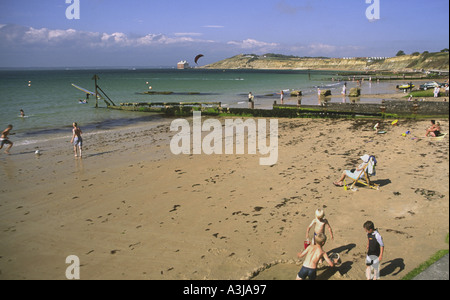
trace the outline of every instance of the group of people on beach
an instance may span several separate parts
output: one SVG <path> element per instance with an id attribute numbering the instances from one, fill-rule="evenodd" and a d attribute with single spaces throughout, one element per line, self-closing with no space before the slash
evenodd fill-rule
<path id="1" fill-rule="evenodd" d="M 325 260 L 333 268 L 338 262 L 338 258 L 330 259 L 329 255 L 322 249 L 328 239 L 325 233 L 325 228 L 328 228 L 331 238 L 334 239 L 333 232 L 327 219 L 324 218 L 324 212 L 321 208 L 315 211 L 316 217 L 308 227 L 306 233 L 305 250 L 297 254 L 299 259 L 305 257 L 303 265 L 300 271 L 297 275 L 297 280 L 303 280 L 307 278 L 314 280 L 317 276 L 317 266 Z M 368 239 L 366 261 L 366 278 L 376 280 L 380 278 L 380 263 L 382 259 L 384 250 L 384 245 L 382 237 L 376 229 L 372 221 L 366 221 L 363 226 L 367 234 Z M 353 171 L 344 171 L 340 179 L 332 184 L 339 186 L 344 186 L 344 180 L 347 176 L 353 178 L 359 178 L 353 176 L 355 173 L 360 174 L 367 166 L 371 156 L 366 154 L 360 158 L 364 161 Z M 431 125 L 426 132 L 425 137 L 429 136 L 436 137 L 442 136 L 440 123 L 431 119 Z M 309 230 L 314 227 L 314 235 L 311 245 L 309 242 Z M 379 122 L 375 127 L 378 131 Z M 397 121 L 392 123 L 397 125 Z"/>
<path id="2" fill-rule="evenodd" d="M 303 280 L 307 279 L 314 280 L 317 278 L 317 269 L 319 264 L 323 263 L 324 260 L 332 267 L 339 263 L 339 257 L 331 259 L 327 253 L 323 249 L 328 237 L 325 234 L 325 228 L 328 228 L 331 238 L 334 239 L 333 231 L 329 222 L 325 217 L 325 212 L 321 209 L 317 209 L 315 213 L 315 218 L 307 228 L 306 233 L 305 250 L 297 254 L 298 258 L 302 258 L 305 257 L 302 267 L 296 277 L 297 280 Z M 367 280 L 376 280 L 380 278 L 380 262 L 382 261 L 384 250 L 384 243 L 382 238 L 372 221 L 367 221 L 362 225 L 367 235 L 368 240 L 366 248 L 367 253 L 366 258 L 366 276 Z M 314 226 L 314 236 L 311 243 L 309 243 L 309 232 Z"/>
<path id="3" fill-rule="evenodd" d="M 81 136 L 82 132 L 82 131 L 78 126 L 78 125 L 75 121 L 73 124 L 71 144 L 72 142 L 73 146 L 75 157 L 82 157 L 82 148 L 83 140 Z M 4 131 L 3 129 L 0 139 L 0 149 L 1 149 L 5 146 L 3 145 L 8 145 L 5 151 L 6 154 L 10 154 L 9 150 L 13 147 L 13 142 L 9 140 L 9 135 L 13 135 L 16 133 L 11 133 L 12 128 L 13 130 L 13 125 L 10 124 Z M 21 110 L 22 116 L 24 116 L 23 110 Z M 79 156 L 78 154 L 79 151 Z"/>

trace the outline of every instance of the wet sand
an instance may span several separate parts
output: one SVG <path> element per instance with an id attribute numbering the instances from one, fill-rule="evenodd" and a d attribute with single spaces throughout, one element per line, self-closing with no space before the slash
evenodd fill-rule
<path id="1" fill-rule="evenodd" d="M 10 156 L 0 153 L 0 279 L 66 279 L 66 256 L 77 255 L 81 262 L 80 279 L 294 279 L 301 265 L 295 256 L 303 247 L 305 232 L 317 208 L 323 208 L 335 234 L 335 239 L 327 242 L 325 250 L 339 253 L 343 264 L 332 270 L 325 268 L 320 271 L 319 279 L 364 280 L 366 236 L 362 226 L 365 221 L 372 220 L 384 239 L 386 247 L 381 269 L 382 279 L 399 279 L 439 250 L 448 247 L 444 240 L 449 230 L 449 137 L 438 140 L 423 137 L 429 121 L 401 121 L 398 127 L 391 127 L 389 120 L 381 124 L 388 133 L 376 135 L 372 129 L 376 120 L 279 119 L 279 160 L 275 166 L 259 166 L 259 155 L 173 155 L 168 147 L 174 132 L 170 132 L 170 120 L 84 135 L 84 159 L 74 158 L 69 133 L 66 137 L 47 143 L 13 147 Z M 355 191 L 346 191 L 333 185 L 344 169 L 354 168 L 364 153 L 375 155 L 378 161 L 377 176 L 371 178 L 382 187 L 377 191 L 362 187 Z M 443 131 L 448 132 L 448 120 L 441 120 Z M 41 149 L 41 156 L 34 155 L 36 149 Z M 409 130 L 412 135 L 401 136 Z"/>

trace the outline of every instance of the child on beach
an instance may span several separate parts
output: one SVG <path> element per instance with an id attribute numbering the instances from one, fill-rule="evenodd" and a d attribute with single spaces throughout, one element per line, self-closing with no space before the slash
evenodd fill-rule
<path id="1" fill-rule="evenodd" d="M 317 276 L 317 265 L 320 260 L 325 259 L 332 268 L 337 262 L 337 258 L 333 263 L 327 254 L 322 248 L 326 242 L 327 238 L 323 233 L 319 233 L 315 238 L 316 244 L 310 246 L 301 253 L 298 253 L 298 258 L 306 257 L 302 267 L 297 276 L 296 280 L 304 280 L 308 277 L 311 280 L 315 280 Z"/>
<path id="2" fill-rule="evenodd" d="M 12 125 L 8 125 L 8 126 L 2 133 L 0 139 L 0 148 L 1 150 L 6 143 L 8 146 L 5 151 L 6 154 L 10 154 L 9 151 L 13 145 L 13 141 L 12 143 L 8 138 L 8 135 L 14 135 L 14 133 L 9 132 L 11 131 L 13 127 Z"/>
<path id="3" fill-rule="evenodd" d="M 376 280 L 380 278 L 380 272 L 379 267 L 383 257 L 384 249 L 384 245 L 383 240 L 381 236 L 375 228 L 373 221 L 366 221 L 363 226 L 367 234 L 368 238 L 367 248 L 366 267 L 367 265 L 366 272 L 366 276 L 367 280 L 371 279 Z"/>
<path id="4" fill-rule="evenodd" d="M 315 243 L 315 238 L 320 234 L 325 234 L 325 227 L 327 226 L 329 230 L 331 238 L 334 239 L 333 233 L 330 225 L 327 219 L 323 219 L 325 215 L 323 210 L 321 209 L 317 209 L 315 213 L 316 217 L 308 227 L 306 233 L 306 239 L 308 242 L 309 238 L 309 233 L 310 229 L 314 226 L 314 236 L 312 242 L 313 246 Z"/>

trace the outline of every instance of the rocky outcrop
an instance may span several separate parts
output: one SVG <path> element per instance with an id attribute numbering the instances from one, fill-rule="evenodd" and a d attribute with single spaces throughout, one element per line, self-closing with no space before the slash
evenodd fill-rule
<path id="1" fill-rule="evenodd" d="M 330 96 L 332 95 L 331 90 L 321 90 L 320 92 L 320 96 L 325 97 Z"/>
<path id="2" fill-rule="evenodd" d="M 356 87 L 355 88 L 351 88 L 350 90 L 349 97 L 359 97 L 361 94 L 361 89 Z"/>

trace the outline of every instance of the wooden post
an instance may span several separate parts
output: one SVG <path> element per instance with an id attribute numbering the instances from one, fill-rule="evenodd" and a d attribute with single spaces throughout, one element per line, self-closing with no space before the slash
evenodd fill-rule
<path id="1" fill-rule="evenodd" d="M 95 91 L 96 103 L 95 108 L 98 108 L 98 89 L 97 80 L 100 79 L 98 75 L 95 74 L 92 79 L 95 80 Z"/>
<path id="2" fill-rule="evenodd" d="M 385 100 L 383 99 L 381 103 L 381 104 L 380 108 L 383 119 L 385 118 L 386 107 L 385 104 Z"/>
<path id="3" fill-rule="evenodd" d="M 415 99 L 412 107 L 412 112 L 415 118 L 417 117 L 418 110 L 419 106 L 417 99 Z"/>

